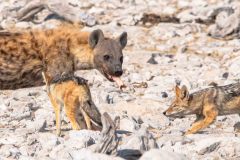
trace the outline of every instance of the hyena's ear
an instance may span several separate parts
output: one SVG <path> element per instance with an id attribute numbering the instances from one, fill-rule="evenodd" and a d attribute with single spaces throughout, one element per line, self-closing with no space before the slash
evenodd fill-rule
<path id="1" fill-rule="evenodd" d="M 177 84 L 175 87 L 176 98 L 177 97 L 181 97 L 181 90 Z"/>
<path id="2" fill-rule="evenodd" d="M 189 97 L 189 93 L 187 88 L 184 84 L 181 89 L 181 98 L 184 99 L 188 99 Z"/>
<path id="3" fill-rule="evenodd" d="M 122 48 L 122 49 L 126 47 L 125 46 L 127 45 L 127 32 L 123 32 L 117 39 L 120 44 Z"/>
<path id="4" fill-rule="evenodd" d="M 102 31 L 103 30 L 98 29 L 96 30 L 95 30 L 92 32 L 91 33 L 89 37 L 89 41 L 88 39 L 89 44 L 92 49 L 96 47 L 96 46 L 99 42 L 100 40 L 104 39 L 104 35 Z"/>

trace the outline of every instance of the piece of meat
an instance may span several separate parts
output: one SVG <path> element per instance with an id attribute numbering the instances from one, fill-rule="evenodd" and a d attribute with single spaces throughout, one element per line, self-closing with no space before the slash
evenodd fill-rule
<path id="1" fill-rule="evenodd" d="M 113 77 L 110 77 L 114 80 L 112 81 L 115 81 L 121 90 L 124 88 L 126 88 L 126 86 L 123 81 L 122 81 L 120 77 L 111 76 Z"/>

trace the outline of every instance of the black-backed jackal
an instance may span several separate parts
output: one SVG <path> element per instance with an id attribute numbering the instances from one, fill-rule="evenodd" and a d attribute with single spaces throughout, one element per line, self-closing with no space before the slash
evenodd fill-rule
<path id="1" fill-rule="evenodd" d="M 57 135 L 60 135 L 61 129 L 61 112 L 62 108 L 64 108 L 67 116 L 69 119 L 73 129 L 78 130 L 82 128 L 93 129 L 92 125 L 100 129 L 102 126 L 101 119 L 101 115 L 99 111 L 95 105 L 92 100 L 90 91 L 86 80 L 82 78 L 73 76 L 62 76 L 58 79 L 52 80 L 51 84 L 49 84 L 48 78 L 43 71 L 42 73 L 47 87 L 47 92 L 55 112 L 56 118 L 56 123 Z M 84 120 L 79 119 L 84 117 Z M 86 123 L 82 123 L 83 120 Z"/>
<path id="2" fill-rule="evenodd" d="M 175 88 L 176 96 L 170 107 L 163 114 L 169 117 L 173 117 L 180 118 L 186 115 L 196 114 L 197 118 L 195 122 L 189 130 L 184 134 L 192 134 L 198 132 L 198 131 L 207 127 L 215 120 L 218 115 L 239 114 L 240 112 L 240 83 L 234 83 L 236 84 L 231 84 L 224 86 L 219 86 L 215 85 L 211 87 L 189 94 L 187 87 L 185 85 L 180 89 L 177 85 Z"/>

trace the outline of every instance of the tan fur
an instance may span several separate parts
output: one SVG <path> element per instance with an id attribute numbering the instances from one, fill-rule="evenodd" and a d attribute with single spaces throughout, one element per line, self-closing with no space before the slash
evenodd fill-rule
<path id="1" fill-rule="evenodd" d="M 64 108 L 67 116 L 68 117 L 73 129 L 75 130 L 79 130 L 83 128 L 92 129 L 92 123 L 101 125 L 101 116 L 98 110 L 92 101 L 91 96 L 91 94 L 87 84 L 79 84 L 76 82 L 72 80 L 68 80 L 64 82 L 52 84 L 50 85 L 48 80 L 49 78 L 43 72 L 43 76 L 46 83 L 48 95 L 53 107 L 55 112 L 56 120 L 57 135 L 60 135 L 61 131 L 61 116 L 60 118 L 62 108 Z M 84 118 L 85 122 L 86 123 L 82 123 L 82 117 Z M 91 102 L 90 104 L 88 103 Z"/>
<path id="2" fill-rule="evenodd" d="M 192 126 L 185 134 L 192 134 L 198 132 L 198 131 L 207 127 L 212 123 L 213 123 L 217 116 L 220 115 L 236 114 L 240 114 L 240 83 L 235 83 L 237 84 L 232 84 L 224 86 L 216 86 L 212 87 L 189 94 L 187 88 L 184 86 L 180 89 L 177 85 L 175 89 L 176 96 L 170 107 L 164 112 L 165 116 L 180 118 L 186 115 L 195 114 L 198 116 L 195 122 Z"/>

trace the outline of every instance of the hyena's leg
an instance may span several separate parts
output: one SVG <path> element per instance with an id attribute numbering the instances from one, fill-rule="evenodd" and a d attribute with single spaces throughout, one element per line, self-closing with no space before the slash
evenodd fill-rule
<path id="1" fill-rule="evenodd" d="M 76 130 L 80 130 L 81 128 L 77 121 L 77 114 L 78 116 L 77 108 L 75 102 L 75 101 L 70 98 L 70 99 L 65 100 L 64 105 L 67 117 L 68 117 L 73 129 Z"/>
<path id="2" fill-rule="evenodd" d="M 202 129 L 206 128 L 207 127 L 212 123 L 213 123 L 218 114 L 218 113 L 214 106 L 205 106 L 205 108 L 207 108 L 204 112 L 204 114 L 205 118 L 199 121 L 195 122 L 192 126 L 185 134 L 186 135 L 195 133 Z"/>

